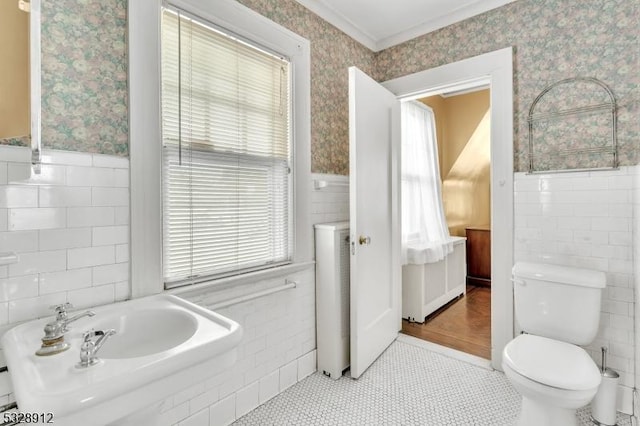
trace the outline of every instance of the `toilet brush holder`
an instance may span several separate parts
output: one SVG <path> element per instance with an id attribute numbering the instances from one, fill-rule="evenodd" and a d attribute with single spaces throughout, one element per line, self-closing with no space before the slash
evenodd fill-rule
<path id="1" fill-rule="evenodd" d="M 592 414 L 591 419 L 595 425 L 610 426 L 616 426 L 617 389 L 619 378 L 619 374 L 613 370 L 606 367 L 606 348 L 602 347 L 602 352 L 601 383 L 595 396 L 591 404 L 591 410 Z"/>

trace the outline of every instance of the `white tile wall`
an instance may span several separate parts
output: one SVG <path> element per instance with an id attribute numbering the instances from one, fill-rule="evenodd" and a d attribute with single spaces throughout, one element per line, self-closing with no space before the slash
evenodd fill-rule
<path id="1" fill-rule="evenodd" d="M 635 310 L 633 252 L 633 225 L 639 223 L 633 212 L 633 184 L 638 171 L 637 167 L 623 167 L 617 171 L 585 172 L 561 174 L 535 175 L 515 173 L 515 260 L 529 260 L 602 270 L 607 274 L 607 286 L 603 294 L 600 328 L 597 338 L 587 349 L 593 358 L 600 364 L 600 346 L 606 346 L 609 350 L 609 365 L 621 374 L 621 384 L 633 388 L 635 381 L 634 314 Z"/>
<path id="2" fill-rule="evenodd" d="M 47 150 L 43 152 L 42 174 L 30 177 L 30 150 L 26 148 L 0 146 L 0 252 L 17 251 L 21 261 L 0 270 L 0 325 L 52 315 L 48 306 L 68 301 L 80 308 L 123 300 L 129 296 L 128 219 L 128 159 L 94 154 Z"/>
<path id="3" fill-rule="evenodd" d="M 0 147 L 0 251 L 18 251 L 21 261 L 17 264 L 0 268 L 0 325 L 5 329 L 18 322 L 51 315 L 49 306 L 69 301 L 79 308 L 111 303 L 129 298 L 129 183 L 128 160 L 123 158 L 70 152 L 44 151 L 44 172 L 34 180 L 29 177 L 29 151 L 23 148 Z M 193 425 L 226 425 L 316 371 L 315 344 L 315 292 L 313 267 L 287 277 L 299 283 L 298 288 L 218 310 L 243 325 L 244 337 L 239 349 L 239 360 L 232 369 L 171 397 L 163 405 L 163 419 L 166 424 Z M 348 177 L 316 174 L 319 179 L 340 183 L 321 190 L 313 190 L 313 223 L 348 220 Z M 216 303 L 225 295 L 217 292 L 192 297 L 193 301 L 206 307 Z M 237 290 L 250 292 L 265 286 L 279 285 L 283 278 L 247 285 Z M 4 396 L 1 400 L 5 404 L 11 396 Z"/>
<path id="4" fill-rule="evenodd" d="M 29 182 L 29 151 L 23 148 L 0 147 L 0 251 L 14 250 L 20 253 L 20 263 L 0 268 L 0 323 L 5 329 L 14 323 L 52 314 L 48 306 L 68 301 L 80 308 L 111 303 L 129 298 L 129 191 L 128 160 L 109 156 L 51 151 L 44 151 L 44 161 L 56 164 L 43 166 L 44 174 L 35 182 Z M 243 340 L 238 349 L 238 359 L 233 368 L 174 395 L 162 403 L 163 419 L 167 425 L 220 425 L 229 423 L 315 371 L 315 281 L 313 265 L 304 270 L 279 278 L 242 285 L 225 292 L 210 292 L 188 297 L 196 303 L 208 307 L 244 292 L 249 293 L 271 286 L 283 284 L 285 278 L 298 282 L 297 288 L 216 310 L 242 324 L 244 331 Z M 342 186 L 316 193 L 314 200 L 316 222 L 348 219 L 348 187 Z M 328 177 L 346 182 L 345 177 Z"/>
<path id="5" fill-rule="evenodd" d="M 341 221 L 345 221 L 349 220 L 349 180 L 348 176 L 321 174 L 312 174 L 312 193 L 312 224 L 320 223 Z M 327 182 L 328 186 L 317 190 L 314 185 L 317 181 Z"/>
<path id="6" fill-rule="evenodd" d="M 238 348 L 238 360 L 232 368 L 176 394 L 164 401 L 162 407 L 163 424 L 180 424 L 227 425 L 309 375 L 316 371 L 315 352 L 315 281 L 313 265 L 303 270 L 284 276 L 235 287 L 227 291 L 209 292 L 191 296 L 184 294 L 182 296 L 202 306 L 208 307 L 227 299 L 283 284 L 285 278 L 297 282 L 296 288 L 287 290 L 220 309 L 216 311 L 240 323 L 243 328 L 243 338 Z"/>
<path id="7" fill-rule="evenodd" d="M 259 380 L 259 400 L 261 404 L 269 400 L 278 394 L 280 389 L 279 384 L 279 370 L 277 370 Z M 315 365 L 314 365 L 312 371 L 315 371 Z"/>
<path id="8" fill-rule="evenodd" d="M 245 414 L 316 371 L 315 334 L 315 287 L 314 268 L 286 277 L 298 283 L 297 288 L 219 310 L 222 314 L 242 324 L 244 333 L 239 349 L 239 358 L 232 370 L 221 374 L 165 401 L 163 405 L 163 419 L 165 424 L 189 424 L 226 425 Z M 342 183 L 319 190 L 312 189 L 312 223 L 348 220 L 348 177 L 328 175 L 313 175 L 317 179 L 327 179 Z M 189 298 L 202 306 L 212 306 L 220 300 L 239 296 L 235 293 L 224 296 L 219 293 L 211 293 Z M 251 293 L 264 286 L 269 287 L 282 284 L 284 277 L 251 284 L 238 291 Z M 187 409 L 185 409 L 185 396 L 189 396 Z"/>
<path id="9" fill-rule="evenodd" d="M 237 418 L 241 417 L 249 412 L 255 408 L 259 405 L 259 381 L 256 381 L 251 384 L 237 391 L 236 396 L 236 416 Z"/>
<path id="10" fill-rule="evenodd" d="M 50 314 L 49 305 L 70 301 L 80 307 L 109 303 L 129 297 L 128 194 L 128 160 L 123 158 L 70 152 L 45 151 L 44 160 L 55 165 L 43 166 L 43 174 L 30 184 L 24 181 L 28 173 L 28 149 L 0 146 L 0 251 L 16 250 L 22 258 L 19 264 L 0 268 L 0 326 Z M 604 298 L 599 339 L 588 349 L 597 361 L 601 344 L 609 347 L 611 366 L 620 371 L 623 385 L 631 386 L 640 361 L 634 351 L 634 315 L 640 279 L 634 272 L 634 251 L 640 252 L 640 224 L 640 177 L 636 168 L 623 168 L 617 172 L 535 175 L 515 174 L 515 260 L 526 259 L 601 269 L 607 273 L 608 285 Z M 222 309 L 221 313 L 239 322 L 245 330 L 238 361 L 232 369 L 207 380 L 164 401 L 163 418 L 166 424 L 195 425 L 227 424 L 315 371 L 315 301 L 313 267 L 289 277 L 299 283 L 298 288 Z M 312 179 L 329 182 L 328 188 L 316 189 L 312 186 L 312 223 L 349 220 L 349 189 L 347 176 L 315 174 Z M 220 300 L 221 293 L 192 296 L 193 302 L 209 307 Z M 244 290 L 280 284 L 281 278 L 244 286 Z"/>
<path id="11" fill-rule="evenodd" d="M 32 229 L 36 230 L 43 229 L 50 229 L 65 228 L 67 220 L 67 212 L 65 208 L 46 208 L 33 206 L 30 208 L 9 208 L 8 213 L 8 230 L 12 231 L 27 230 Z M 5 207 L 12 207 L 8 203 Z"/>

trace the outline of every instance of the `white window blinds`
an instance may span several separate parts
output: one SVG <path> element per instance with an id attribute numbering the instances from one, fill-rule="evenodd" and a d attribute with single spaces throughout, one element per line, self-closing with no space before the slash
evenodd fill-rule
<path id="1" fill-rule="evenodd" d="M 163 13 L 162 36 L 163 211 L 164 223 L 163 248 L 163 269 L 166 286 L 170 287 L 267 267 L 290 261 L 292 254 L 291 174 L 290 169 L 290 66 L 289 62 L 176 11 L 165 9 Z"/>

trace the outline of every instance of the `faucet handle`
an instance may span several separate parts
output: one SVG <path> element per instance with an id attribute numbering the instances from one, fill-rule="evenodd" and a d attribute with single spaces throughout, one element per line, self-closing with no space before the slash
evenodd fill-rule
<path id="1" fill-rule="evenodd" d="M 87 342 L 92 340 L 93 337 L 95 337 L 97 332 L 93 329 L 91 329 L 91 330 L 83 332 L 82 336 L 83 342 Z"/>
<path id="2" fill-rule="evenodd" d="M 65 303 L 57 305 L 50 306 L 50 308 L 54 310 L 56 314 L 56 319 L 60 321 L 66 319 L 67 317 L 67 310 L 74 307 L 73 306 L 70 302 L 65 302 Z"/>
<path id="3" fill-rule="evenodd" d="M 92 341 L 93 338 L 99 336 L 104 336 L 105 332 L 102 330 L 98 330 L 92 329 L 84 332 L 82 336 L 83 338 L 83 342 L 88 342 Z"/>
<path id="4" fill-rule="evenodd" d="M 76 368 L 85 368 L 97 364 L 100 360 L 96 356 L 97 353 L 108 338 L 116 333 L 116 329 L 98 330 L 93 329 L 83 333 L 83 342 L 81 345 L 80 358 L 80 362 L 76 364 Z M 99 336 L 95 342 L 92 338 Z"/>
<path id="5" fill-rule="evenodd" d="M 95 344 L 92 338 L 99 334 L 92 328 L 92 330 L 84 332 L 82 336 L 83 338 L 83 343 L 81 344 L 80 357 L 80 362 L 76 366 L 76 368 L 85 368 L 90 366 L 98 362 L 94 355 L 95 348 Z"/>

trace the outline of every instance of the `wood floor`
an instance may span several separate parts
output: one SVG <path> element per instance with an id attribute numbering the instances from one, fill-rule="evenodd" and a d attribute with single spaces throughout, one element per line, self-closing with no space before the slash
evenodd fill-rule
<path id="1" fill-rule="evenodd" d="M 489 288 L 468 286 L 465 296 L 431 315 L 423 324 L 409 322 L 403 319 L 402 333 L 488 359 L 491 359 L 491 317 L 490 308 L 491 292 Z"/>

